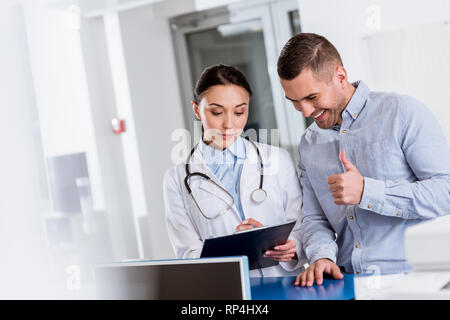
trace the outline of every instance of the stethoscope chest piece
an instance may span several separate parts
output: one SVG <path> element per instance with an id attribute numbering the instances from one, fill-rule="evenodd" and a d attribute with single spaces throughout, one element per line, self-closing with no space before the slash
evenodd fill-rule
<path id="1" fill-rule="evenodd" d="M 260 188 L 255 190 L 254 190 L 251 195 L 252 200 L 255 202 L 260 203 L 264 201 L 266 199 L 267 195 L 267 194 L 264 189 Z"/>

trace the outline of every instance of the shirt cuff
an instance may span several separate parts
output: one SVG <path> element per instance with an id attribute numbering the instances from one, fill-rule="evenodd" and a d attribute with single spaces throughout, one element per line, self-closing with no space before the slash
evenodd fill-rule
<path id="1" fill-rule="evenodd" d="M 318 253 L 311 256 L 309 260 L 309 265 L 313 264 L 315 262 L 320 259 L 328 259 L 332 261 L 334 263 L 336 263 L 336 256 L 334 252 L 330 251 L 324 251 L 319 253 Z"/>
<path id="2" fill-rule="evenodd" d="M 359 205 L 359 208 L 371 211 L 377 212 L 381 212 L 383 205 L 385 197 L 385 182 L 366 177 L 364 177 L 364 189 L 361 201 Z"/>
<path id="3" fill-rule="evenodd" d="M 289 272 L 302 268 L 306 262 L 306 258 L 304 253 L 298 240 L 292 238 L 288 238 L 296 242 L 297 254 L 297 259 L 291 259 L 290 261 L 286 262 L 280 262 L 281 267 L 285 270 Z"/>
<path id="4" fill-rule="evenodd" d="M 288 272 L 295 271 L 293 270 L 300 269 L 303 265 L 304 264 L 299 262 L 301 261 L 297 259 L 291 259 L 290 261 L 286 262 L 280 262 L 281 267 Z"/>

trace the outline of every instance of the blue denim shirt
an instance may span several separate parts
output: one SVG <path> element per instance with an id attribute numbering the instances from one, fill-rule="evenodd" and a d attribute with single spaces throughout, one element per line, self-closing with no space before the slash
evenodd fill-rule
<path id="1" fill-rule="evenodd" d="M 233 144 L 226 149 L 222 151 L 213 148 L 209 146 L 202 141 L 201 144 L 201 149 L 203 160 L 218 179 L 226 190 L 233 196 L 236 208 L 241 216 L 242 220 L 245 220 L 245 216 L 240 199 L 240 179 L 243 165 L 246 158 L 246 154 L 245 145 L 240 136 Z"/>
<path id="2" fill-rule="evenodd" d="M 328 130 L 321 129 L 314 123 L 304 133 L 299 144 L 301 179 L 303 198 L 301 235 L 305 252 L 310 264 L 321 258 L 332 259 L 348 273 L 395 273 L 411 271 L 411 266 L 406 262 L 404 236 L 405 229 L 422 221 L 450 213 L 450 149 L 441 128 L 429 109 L 413 98 L 392 93 L 371 92 L 361 80 L 353 84 L 357 89 L 342 114 L 343 123 Z M 345 172 L 339 158 L 339 150 L 345 150 L 347 157 L 356 167 L 364 178 L 364 191 L 359 205 L 336 205 L 326 180 L 330 175 Z"/>

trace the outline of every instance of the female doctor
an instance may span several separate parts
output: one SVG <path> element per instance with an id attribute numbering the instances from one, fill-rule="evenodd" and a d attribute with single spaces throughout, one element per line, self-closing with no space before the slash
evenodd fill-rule
<path id="1" fill-rule="evenodd" d="M 164 194 L 168 234 L 178 258 L 196 258 L 200 257 L 204 240 L 208 238 L 229 235 L 241 230 L 290 222 L 297 221 L 286 244 L 276 246 L 265 253 L 266 257 L 279 261 L 278 265 L 257 270 L 251 270 L 250 277 L 268 276 L 297 275 L 304 262 L 300 249 L 299 230 L 302 196 L 296 172 L 291 159 L 285 150 L 272 146 L 245 139 L 240 136 L 247 122 L 251 89 L 244 74 L 234 67 L 222 65 L 214 65 L 204 70 L 196 85 L 192 103 L 193 111 L 202 124 L 203 128 L 202 140 L 192 150 L 185 163 L 179 164 L 168 171 L 164 178 Z"/>

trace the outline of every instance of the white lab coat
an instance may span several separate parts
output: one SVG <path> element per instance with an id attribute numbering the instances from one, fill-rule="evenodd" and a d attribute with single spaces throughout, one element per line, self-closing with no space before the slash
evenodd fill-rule
<path id="1" fill-rule="evenodd" d="M 260 169 L 256 149 L 248 141 L 244 139 L 247 157 L 244 162 L 240 180 L 240 198 L 245 217 L 255 219 L 265 225 L 274 225 L 294 221 L 298 221 L 289 237 L 297 243 L 297 253 L 299 260 L 294 259 L 289 262 L 283 262 L 276 266 L 260 269 L 264 277 L 276 276 L 297 275 L 305 262 L 300 243 L 299 228 L 301 220 L 301 212 L 302 196 L 298 177 L 292 161 L 287 151 L 270 145 L 255 142 L 260 151 L 264 166 L 264 173 L 263 188 L 267 193 L 267 198 L 261 203 L 254 202 L 251 198 L 251 193 L 259 187 L 260 177 Z M 168 234 L 176 254 L 177 258 L 200 258 L 204 239 L 233 234 L 237 225 L 241 224 L 241 218 L 235 206 L 225 214 L 213 219 L 206 219 L 200 212 L 185 187 L 184 180 L 186 176 L 185 163 L 181 163 L 169 170 L 164 177 L 164 194 Z M 229 196 L 223 192 L 211 192 L 211 185 L 203 178 L 195 176 L 190 178 L 190 186 L 201 209 L 205 212 L 217 213 L 217 203 L 222 200 L 229 201 Z M 190 171 L 205 173 L 218 184 L 223 186 L 203 161 L 199 145 L 190 160 Z M 250 277 L 256 277 L 261 276 L 260 270 L 251 270 Z"/>

